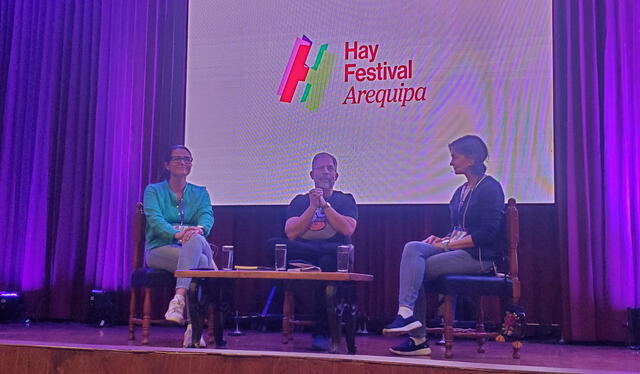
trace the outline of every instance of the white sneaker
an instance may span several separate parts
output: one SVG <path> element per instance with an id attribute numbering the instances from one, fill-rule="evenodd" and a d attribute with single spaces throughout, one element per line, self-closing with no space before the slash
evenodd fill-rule
<path id="1" fill-rule="evenodd" d="M 185 321 L 184 320 L 184 316 L 185 300 L 184 296 L 180 295 L 175 295 L 171 301 L 168 308 L 167 312 L 165 314 L 165 318 L 166 320 L 178 323 L 180 325 L 184 325 Z"/>
<path id="2" fill-rule="evenodd" d="M 187 348 L 192 347 L 192 325 L 188 323 L 186 330 L 184 334 L 183 345 L 184 348 Z M 206 348 L 206 343 L 202 334 L 201 336 L 199 346 L 194 347 L 196 348 Z"/>

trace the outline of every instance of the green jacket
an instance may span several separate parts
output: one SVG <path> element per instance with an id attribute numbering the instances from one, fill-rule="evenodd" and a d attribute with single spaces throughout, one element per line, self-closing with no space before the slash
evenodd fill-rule
<path id="1" fill-rule="evenodd" d="M 173 227 L 181 224 L 187 226 L 202 226 L 207 237 L 214 223 L 212 207 L 209 195 L 205 187 L 187 183 L 184 191 L 182 215 L 180 212 L 180 205 L 175 194 L 169 187 L 167 180 L 149 185 L 145 188 L 143 201 L 146 220 L 145 237 L 147 250 L 170 244 L 178 244 L 174 237 L 178 231 Z"/>

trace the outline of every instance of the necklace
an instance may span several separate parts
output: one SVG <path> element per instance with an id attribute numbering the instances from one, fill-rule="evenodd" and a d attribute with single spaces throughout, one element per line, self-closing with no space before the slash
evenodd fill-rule
<path id="1" fill-rule="evenodd" d="M 462 215 L 462 226 L 465 227 L 466 215 L 469 205 L 473 191 L 475 190 L 486 177 L 486 175 L 485 175 L 472 187 L 474 188 L 469 188 L 465 185 L 464 189 L 469 191 L 463 191 L 465 197 L 461 196 L 461 197 L 459 209 L 460 211 L 464 203 L 465 207 L 464 211 Z M 468 200 L 466 201 L 467 197 L 468 197 Z"/>

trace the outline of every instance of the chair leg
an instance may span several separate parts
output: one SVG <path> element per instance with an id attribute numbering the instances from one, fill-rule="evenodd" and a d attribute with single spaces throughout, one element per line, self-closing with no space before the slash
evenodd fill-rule
<path id="1" fill-rule="evenodd" d="M 284 296 L 283 310 L 282 331 L 282 340 L 283 344 L 287 344 L 292 338 L 292 326 L 289 322 L 293 319 L 294 300 L 294 296 L 292 291 L 286 288 L 285 285 Z"/>
<path id="2" fill-rule="evenodd" d="M 520 349 L 522 348 L 523 344 L 519 341 L 513 341 L 512 344 L 512 350 L 513 348 L 512 357 L 514 359 L 519 359 L 520 357 Z"/>
<path id="3" fill-rule="evenodd" d="M 484 320 L 483 297 L 481 296 L 477 298 L 478 307 L 477 308 L 477 313 L 476 332 L 485 332 Z M 483 346 L 485 342 L 485 337 L 478 337 L 477 340 L 478 347 L 477 352 L 480 353 L 486 353 Z"/>
<path id="4" fill-rule="evenodd" d="M 445 349 L 445 358 L 452 358 L 453 356 L 452 350 L 453 338 L 453 317 L 452 300 L 452 296 L 449 295 L 445 295 L 444 308 L 444 327 Z"/>
<path id="5" fill-rule="evenodd" d="M 520 350 L 523 346 L 523 344 L 520 340 L 516 340 L 511 342 L 512 348 L 512 359 L 520 359 Z M 513 305 L 517 305 L 516 300 L 520 300 L 515 298 L 511 299 L 505 298 L 500 298 L 501 308 L 503 315 L 505 315 L 509 304 Z M 503 323 L 506 324 L 506 316 Z M 521 322 L 524 323 L 524 321 Z"/>
<path id="6" fill-rule="evenodd" d="M 215 322 L 214 311 L 214 307 L 211 303 L 208 307 L 208 337 L 207 342 L 209 345 L 213 344 L 215 340 L 214 337 L 214 326 Z"/>
<path id="7" fill-rule="evenodd" d="M 151 315 L 151 288 L 144 288 L 143 314 L 143 319 L 142 323 L 143 331 L 143 335 L 142 344 L 146 346 L 149 342 L 149 338 Z"/>
<path id="8" fill-rule="evenodd" d="M 130 301 L 129 319 L 128 324 L 129 335 L 128 339 L 131 341 L 135 340 L 135 324 L 133 320 L 136 318 L 137 300 L 137 288 L 131 288 Z"/>

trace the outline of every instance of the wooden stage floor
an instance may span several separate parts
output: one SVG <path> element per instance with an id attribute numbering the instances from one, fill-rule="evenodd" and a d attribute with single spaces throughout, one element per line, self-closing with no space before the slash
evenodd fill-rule
<path id="1" fill-rule="evenodd" d="M 303 372 L 327 374 L 333 372 L 366 373 L 389 372 L 399 373 L 420 371 L 438 373 L 489 372 L 529 373 L 640 372 L 640 351 L 630 350 L 624 347 L 548 344 L 525 341 L 520 360 L 512 360 L 510 344 L 505 343 L 487 342 L 485 354 L 477 354 L 474 341 L 460 340 L 454 343 L 454 360 L 444 360 L 444 347 L 431 344 L 432 352 L 431 357 L 400 357 L 388 353 L 388 347 L 402 341 L 402 337 L 389 338 L 378 335 L 357 336 L 358 355 L 347 355 L 344 340 L 339 354 L 333 355 L 309 351 L 311 336 L 306 333 L 296 333 L 294 340 L 287 345 L 281 344 L 281 334 L 274 332 L 245 331 L 243 336 L 225 336 L 229 346 L 223 350 L 209 349 L 181 349 L 183 329 L 176 326 L 152 326 L 150 346 L 142 346 L 138 341 L 128 342 L 126 326 L 99 328 L 77 323 L 64 323 L 42 322 L 27 326 L 23 324 L 0 324 L 0 373 L 45 372 L 84 372 L 90 367 L 94 374 L 107 371 L 111 365 L 133 365 L 130 372 L 157 372 L 159 362 L 163 362 L 164 372 L 171 372 L 170 367 L 175 367 L 178 373 L 188 361 L 191 369 L 226 363 L 214 372 Z M 140 352 L 148 353 L 149 366 L 141 362 Z M 153 354 L 163 354 L 162 359 L 155 360 Z M 101 351 L 109 354 L 98 356 Z M 195 362 L 198 357 L 205 361 Z"/>

